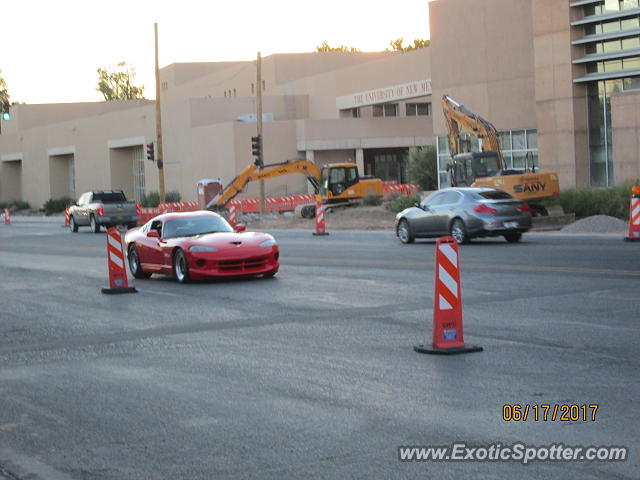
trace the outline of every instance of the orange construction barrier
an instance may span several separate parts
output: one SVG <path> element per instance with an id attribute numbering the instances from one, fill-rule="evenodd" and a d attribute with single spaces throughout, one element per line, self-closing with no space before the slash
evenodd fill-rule
<path id="1" fill-rule="evenodd" d="M 107 230 L 107 251 L 110 288 L 104 288 L 100 291 L 105 294 L 136 293 L 137 291 L 135 287 L 129 287 L 125 265 L 125 257 L 123 252 L 122 237 L 119 228 L 112 227 Z"/>
<path id="2" fill-rule="evenodd" d="M 233 228 L 235 228 L 237 224 L 237 219 L 236 206 L 234 205 L 230 205 L 228 211 L 228 220 L 230 224 Z"/>
<path id="3" fill-rule="evenodd" d="M 632 195 L 630 207 L 629 235 L 623 240 L 628 241 L 640 241 L 640 186 L 634 186 L 632 189 Z"/>
<path id="4" fill-rule="evenodd" d="M 8 208 L 5 208 L 4 211 L 4 224 L 7 225 L 11 225 L 10 212 Z"/>
<path id="5" fill-rule="evenodd" d="M 324 208 L 322 204 L 320 196 L 316 196 L 315 222 L 315 231 L 313 235 L 319 236 L 330 235 L 326 230 L 325 219 Z"/>
<path id="6" fill-rule="evenodd" d="M 466 353 L 482 351 L 482 347 L 465 344 L 463 334 L 462 304 L 458 246 L 456 240 L 452 237 L 443 237 L 437 240 L 436 247 L 435 280 L 435 289 L 433 315 L 433 337 L 431 346 L 423 345 L 414 346 L 414 350 L 419 353 L 438 354 L 449 354 Z"/>

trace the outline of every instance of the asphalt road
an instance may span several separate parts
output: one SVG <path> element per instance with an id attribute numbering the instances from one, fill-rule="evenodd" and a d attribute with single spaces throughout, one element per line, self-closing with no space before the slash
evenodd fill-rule
<path id="1" fill-rule="evenodd" d="M 640 478 L 639 354 L 640 245 L 623 243 L 620 237 L 527 234 L 519 245 L 497 240 L 477 241 L 460 249 L 466 342 L 484 346 L 484 352 L 455 356 L 431 356 L 414 353 L 412 346 L 430 341 L 434 275 L 434 241 L 402 246 L 390 232 L 333 232 L 326 238 L 299 231 L 274 232 L 280 243 L 282 267 L 276 278 L 180 285 L 168 277 L 136 281 L 137 294 L 109 296 L 99 292 L 107 284 L 104 234 L 70 233 L 58 223 L 15 218 L 12 227 L 0 226 L 0 479 L 186 479 L 225 478 L 248 479 L 541 478 L 626 480 Z M 457 440 L 473 445 L 510 444 L 620 445 L 630 447 L 630 458 L 624 463 L 563 463 L 399 462 L 398 445 L 448 445 Z M 502 421 L 503 404 L 599 404 L 595 421 Z"/>

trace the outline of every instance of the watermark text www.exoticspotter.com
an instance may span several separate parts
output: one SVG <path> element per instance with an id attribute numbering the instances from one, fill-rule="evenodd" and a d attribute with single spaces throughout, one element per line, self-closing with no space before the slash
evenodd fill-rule
<path id="1" fill-rule="evenodd" d="M 463 442 L 458 442 L 450 445 L 430 446 L 404 446 L 398 447 L 399 460 L 403 462 L 450 462 L 454 461 L 481 462 L 518 462 L 525 465 L 535 462 L 622 462 L 628 459 L 628 448 L 623 446 L 567 446 L 561 443 L 547 445 L 535 446 L 518 443 L 507 445 L 496 443 L 484 446 L 477 446 L 469 445 Z"/>

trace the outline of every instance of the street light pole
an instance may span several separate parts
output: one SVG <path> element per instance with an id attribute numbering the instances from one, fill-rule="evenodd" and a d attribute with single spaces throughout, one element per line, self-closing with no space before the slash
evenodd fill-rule
<path id="1" fill-rule="evenodd" d="M 160 90 L 160 75 L 158 55 L 158 24 L 154 22 L 155 46 L 155 69 L 156 91 L 156 100 L 155 104 L 156 110 L 156 125 L 157 147 L 157 156 L 156 160 L 157 164 L 159 180 L 159 193 L 160 203 L 165 203 L 165 182 L 163 164 L 163 153 L 162 138 L 161 115 Z"/>

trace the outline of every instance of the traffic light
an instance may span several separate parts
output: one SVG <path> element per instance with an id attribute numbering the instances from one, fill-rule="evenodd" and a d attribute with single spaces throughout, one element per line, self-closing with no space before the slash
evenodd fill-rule
<path id="1" fill-rule="evenodd" d="M 3 102 L 2 107 L 2 119 L 6 121 L 7 121 L 11 120 L 10 107 L 10 106 L 9 102 Z"/>
<path id="2" fill-rule="evenodd" d="M 255 159 L 254 164 L 260 167 L 264 166 L 263 165 L 262 144 L 261 135 L 251 137 L 252 145 L 252 153 Z"/>
<path id="3" fill-rule="evenodd" d="M 154 143 L 152 142 L 147 144 L 146 143 L 146 147 L 147 159 L 151 161 L 155 161 Z"/>

